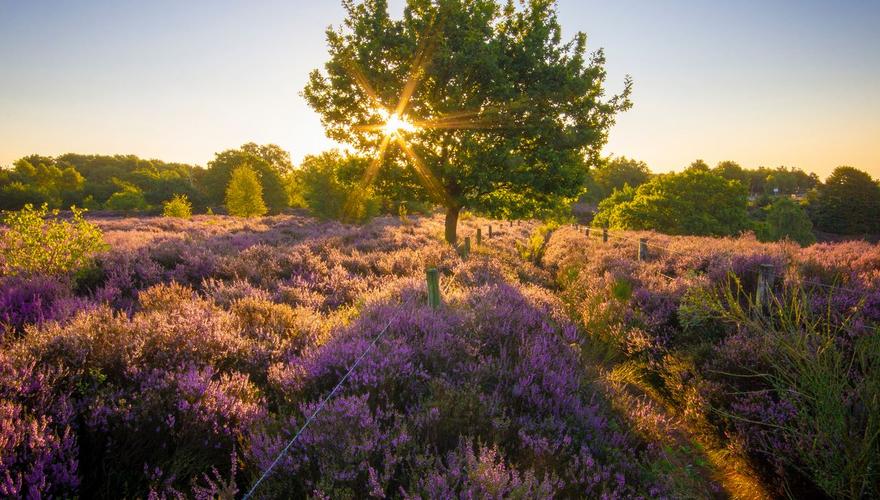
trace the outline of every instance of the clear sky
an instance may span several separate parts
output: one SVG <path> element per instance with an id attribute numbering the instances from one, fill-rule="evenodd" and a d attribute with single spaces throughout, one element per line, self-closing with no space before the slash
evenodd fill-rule
<path id="1" fill-rule="evenodd" d="M 214 153 L 249 141 L 279 143 L 297 159 L 333 146 L 323 133 L 318 118 L 299 95 L 309 72 L 326 60 L 324 29 L 343 20 L 343 11 L 338 0 L 225 1 L 221 0 L 80 1 L 0 0 L 0 166 L 29 153 L 122 153 L 205 165 Z M 698 157 L 712 164 L 730 158 L 747 167 L 791 165 L 826 176 L 836 165 L 848 164 L 880 177 L 880 1 L 751 0 L 731 2 L 662 0 L 623 1 L 559 0 L 560 18 L 567 37 L 579 30 L 587 32 L 591 48 L 605 48 L 611 93 L 620 89 L 625 73 L 635 78 L 634 108 L 620 117 L 605 151 L 643 159 L 655 172 L 679 169 Z M 392 12 L 400 14 L 403 0 L 391 0 Z"/>

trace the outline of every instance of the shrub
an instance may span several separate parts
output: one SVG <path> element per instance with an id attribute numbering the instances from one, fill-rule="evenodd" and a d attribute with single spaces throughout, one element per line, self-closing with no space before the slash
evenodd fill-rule
<path id="1" fill-rule="evenodd" d="M 738 234 L 748 227 L 747 209 L 747 191 L 739 181 L 730 181 L 708 171 L 696 168 L 690 168 L 681 173 L 672 173 L 656 176 L 633 191 L 625 188 L 612 195 L 613 200 L 600 202 L 599 211 L 594 220 L 593 225 L 604 225 L 616 229 L 654 230 L 669 234 L 718 236 Z"/>
<path id="2" fill-rule="evenodd" d="M 39 210 L 28 204 L 20 211 L 7 213 L 4 217 L 4 224 L 9 228 L 3 235 L 0 244 L 0 274 L 8 275 L 31 274 L 44 274 L 56 276 L 76 272 L 88 266 L 96 254 L 106 248 L 101 230 L 96 226 L 83 218 L 84 211 L 72 206 L 73 220 L 60 220 L 58 210 L 49 211 L 45 203 Z"/>
<path id="3" fill-rule="evenodd" d="M 147 209 L 148 205 L 141 189 L 133 185 L 124 185 L 121 190 L 114 193 L 110 196 L 105 205 L 108 210 L 128 212 L 143 211 Z"/>
<path id="4" fill-rule="evenodd" d="M 163 217 L 172 217 L 188 219 L 192 216 L 192 206 L 185 194 L 182 195 L 176 194 L 173 198 L 163 203 Z"/>
<path id="5" fill-rule="evenodd" d="M 44 371 L 36 369 L 31 360 L 14 360 L 5 351 L 0 356 L 0 427 L 2 434 L 0 441 L 0 495 L 4 498 L 64 498 L 73 496 L 80 482 L 78 457 L 80 452 L 77 442 L 72 401 L 66 396 L 57 396 L 53 394 L 60 379 L 58 371 Z"/>
<path id="6" fill-rule="evenodd" d="M 53 307 L 57 301 L 67 296 L 69 291 L 65 284 L 57 279 L 41 275 L 33 276 L 17 276 L 0 279 L 0 333 L 4 326 L 20 333 L 25 325 L 39 323 L 48 319 L 54 319 Z"/>
<path id="7" fill-rule="evenodd" d="M 762 241 L 778 241 L 784 239 L 789 239 L 804 246 L 814 243 L 816 239 L 812 231 L 813 225 L 803 208 L 797 203 L 788 198 L 782 197 L 776 199 L 767 209 L 766 222 L 760 228 L 758 235 Z"/>
<path id="8" fill-rule="evenodd" d="M 263 200 L 263 190 L 256 172 L 247 166 L 243 166 L 235 169 L 232 173 L 226 192 L 226 206 L 230 215 L 245 217 L 252 217 L 264 215 L 268 210 Z"/>

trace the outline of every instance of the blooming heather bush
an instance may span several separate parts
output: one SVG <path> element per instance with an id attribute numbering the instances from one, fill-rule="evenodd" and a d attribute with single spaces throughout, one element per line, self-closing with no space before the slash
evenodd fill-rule
<path id="1" fill-rule="evenodd" d="M 614 352 L 603 357 L 633 361 L 654 390 L 676 406 L 691 425 L 719 439 L 729 438 L 729 448 L 740 447 L 784 491 L 805 495 L 824 494 L 845 499 L 877 496 L 878 466 L 872 457 L 880 456 L 880 438 L 874 413 L 880 352 L 877 344 L 880 248 L 866 243 L 818 245 L 802 249 L 788 243 L 760 244 L 751 235 L 723 239 L 670 237 L 651 233 L 614 235 L 609 243 L 587 239 L 571 228 L 561 228 L 549 239 L 543 263 L 555 272 L 562 297 L 593 339 Z M 775 281 L 765 315 L 757 315 L 754 301 L 759 265 L 770 264 Z M 649 236 L 649 256 L 647 262 L 636 262 L 636 239 Z"/>
<path id="2" fill-rule="evenodd" d="M 683 415 L 723 439 L 725 432 L 770 474 L 794 479 L 795 469 L 857 463 L 856 457 L 832 446 L 811 453 L 815 463 L 791 458 L 806 455 L 803 436 L 822 436 L 805 426 L 819 410 L 783 391 L 791 381 L 740 376 L 749 373 L 776 374 L 782 345 L 753 328 L 734 328 L 710 306 L 717 291 L 734 294 L 721 302 L 745 306 L 755 284 L 750 267 L 770 262 L 780 275 L 774 290 L 778 295 L 797 279 L 846 284 L 855 292 L 817 294 L 818 285 L 807 285 L 802 317 L 831 318 L 840 353 L 873 352 L 866 345 L 880 309 L 874 247 L 846 244 L 841 249 L 760 243 L 749 237 L 719 240 L 650 236 L 664 248 L 652 248 L 649 261 L 638 263 L 631 243 L 588 242 L 567 227 L 548 233 L 540 262 L 523 261 L 516 246 L 535 232 L 536 223 L 494 224 L 494 234 L 465 261 L 443 242 L 441 218 L 378 218 L 360 228 L 288 215 L 252 219 L 195 216 L 191 219 L 141 218 L 94 220 L 112 247 L 96 257 L 94 271 L 71 282 L 38 277 L 3 278 L 0 313 L 8 331 L 0 358 L 1 496 L 202 497 L 247 489 L 386 325 L 384 335 L 257 491 L 260 497 L 658 497 L 673 492 L 660 464 L 666 452 L 632 432 L 597 387 L 584 360 L 603 345 L 608 359 L 631 361 L 669 402 L 691 410 Z M 858 416 L 843 421 L 859 430 L 867 424 L 868 378 L 846 375 L 836 405 Z M 429 265 L 440 269 L 444 303 L 438 311 L 425 307 L 424 270 Z M 857 483 L 815 473 L 817 488 Z M 489 222 L 474 218 L 461 222 L 463 235 Z M 821 420 L 830 437 L 840 437 L 838 422 Z M 852 449 L 871 449 L 850 434 L 843 441 Z M 877 373 L 870 365 L 857 364 L 859 374 Z M 784 435 L 768 423 L 793 429 Z"/>
<path id="3" fill-rule="evenodd" d="M 33 363 L 25 359 L 15 359 L 6 353 L 0 353 L 0 495 L 9 498 L 19 497 L 38 498 L 42 496 L 63 496 L 79 487 L 77 438 L 72 427 L 75 416 L 73 405 L 65 394 L 52 395 L 58 378 L 58 371 L 37 369 Z"/>
<path id="4" fill-rule="evenodd" d="M 5 331 L 21 333 L 25 325 L 40 323 L 49 319 L 57 319 L 54 308 L 57 302 L 70 294 L 68 285 L 59 279 L 40 275 L 28 277 L 16 277 L 0 278 L 0 333 Z"/>
<path id="5" fill-rule="evenodd" d="M 280 421 L 252 437 L 251 458 L 260 469 L 266 467 L 316 404 L 295 405 L 324 395 L 376 334 L 389 324 L 384 341 L 347 380 L 346 396 L 331 402 L 283 460 L 264 491 L 273 496 L 326 495 L 332 497 L 368 492 L 379 496 L 393 494 L 398 484 L 406 496 L 437 493 L 503 495 L 534 494 L 629 496 L 659 491 L 647 487 L 634 441 L 615 430 L 583 380 L 577 354 L 568 346 L 578 335 L 550 294 L 495 283 L 463 290 L 461 297 L 440 314 L 420 305 L 378 306 L 335 335 L 321 350 L 303 352 L 272 372 L 272 381 L 301 418 Z M 415 469 L 425 473 L 403 473 Z"/>

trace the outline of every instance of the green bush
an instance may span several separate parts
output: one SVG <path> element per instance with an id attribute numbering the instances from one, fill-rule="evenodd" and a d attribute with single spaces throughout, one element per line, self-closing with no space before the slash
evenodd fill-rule
<path id="1" fill-rule="evenodd" d="M 543 224 L 534 230 L 527 241 L 524 245 L 517 243 L 517 247 L 520 255 L 524 260 L 530 260 L 534 262 L 539 262 L 543 256 L 546 243 L 553 231 L 559 228 L 559 224 L 555 222 L 551 221 Z"/>
<path id="2" fill-rule="evenodd" d="M 105 207 L 109 210 L 127 212 L 143 211 L 147 209 L 148 205 L 145 198 L 142 190 L 135 186 L 131 185 L 124 185 L 121 190 L 112 194 L 105 204 Z"/>
<path id="3" fill-rule="evenodd" d="M 82 218 L 83 210 L 72 206 L 73 220 L 63 220 L 58 218 L 58 210 L 49 211 L 45 203 L 38 210 L 28 203 L 21 211 L 8 212 L 4 215 L 3 222 L 8 228 L 0 241 L 0 269 L 3 275 L 36 274 L 60 275 L 75 272 L 87 267 L 96 253 L 106 248 L 100 228 Z"/>
<path id="4" fill-rule="evenodd" d="M 173 198 L 163 203 L 163 217 L 172 217 L 188 219 L 192 216 L 192 206 L 186 195 L 179 195 L 175 194 Z"/>
<path id="5" fill-rule="evenodd" d="M 672 173 L 655 176 L 634 190 L 626 187 L 613 193 L 610 197 L 599 204 L 599 211 L 592 224 L 596 226 L 606 226 L 613 229 L 654 230 L 668 234 L 721 236 L 737 234 L 748 228 L 747 199 L 747 190 L 739 181 L 729 180 L 712 173 L 698 164 L 680 173 Z"/>
<path id="6" fill-rule="evenodd" d="M 226 206 L 230 215 L 245 217 L 254 217 L 263 215 L 268 211 L 263 199 L 263 188 L 255 171 L 247 166 L 240 166 L 233 171 L 226 191 Z"/>
<path id="7" fill-rule="evenodd" d="M 766 210 L 766 221 L 758 227 L 757 236 L 763 241 L 778 241 L 784 239 L 789 239 L 804 246 L 814 243 L 816 239 L 813 233 L 813 225 L 803 208 L 797 202 L 785 197 L 776 199 Z"/>

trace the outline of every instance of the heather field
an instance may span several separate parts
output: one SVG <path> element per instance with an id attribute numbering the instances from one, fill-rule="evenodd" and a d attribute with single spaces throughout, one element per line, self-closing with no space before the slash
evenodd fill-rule
<path id="1" fill-rule="evenodd" d="M 242 496 L 280 454 L 281 458 L 255 493 L 255 497 L 566 498 L 757 498 L 786 495 L 861 498 L 877 495 L 880 359 L 876 329 L 880 316 L 880 249 L 867 243 L 820 245 L 761 244 L 751 239 L 676 238 L 644 233 L 613 233 L 607 243 L 576 228 L 465 218 L 460 234 L 485 236 L 465 260 L 442 240 L 442 217 L 381 218 L 359 227 L 295 216 L 242 219 L 202 215 L 192 219 L 144 218 L 93 219 L 109 245 L 88 269 L 66 278 L 32 275 L 1 278 L 0 319 L 4 333 L 0 367 L 0 493 L 4 496 L 149 497 L 153 498 Z M 285 454 L 283 448 L 380 332 L 383 336 Z M 756 266 L 764 262 L 775 269 L 771 298 L 760 308 L 753 304 Z M 425 268 L 440 269 L 442 305 L 435 309 L 427 305 Z M 649 236 L 649 256 L 638 262 L 636 240 Z"/>

